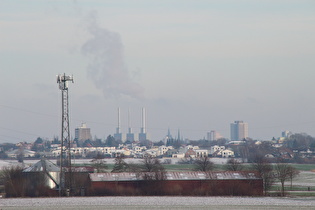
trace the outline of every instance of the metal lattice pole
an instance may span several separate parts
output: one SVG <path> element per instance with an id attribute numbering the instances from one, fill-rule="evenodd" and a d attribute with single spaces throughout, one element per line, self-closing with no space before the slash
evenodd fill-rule
<path id="1" fill-rule="evenodd" d="M 72 173 L 71 164 L 71 150 L 70 152 L 71 145 L 70 138 L 69 119 L 68 86 L 68 81 L 71 81 L 73 84 L 73 76 L 67 76 L 64 74 L 62 75 L 58 75 L 57 78 L 57 83 L 59 83 L 59 89 L 61 90 L 62 94 L 62 118 L 61 137 L 61 141 L 60 164 L 60 176 L 59 191 L 59 195 L 62 196 L 66 194 L 69 194 L 71 189 L 71 171 Z M 68 176 L 65 175 L 68 170 Z"/>

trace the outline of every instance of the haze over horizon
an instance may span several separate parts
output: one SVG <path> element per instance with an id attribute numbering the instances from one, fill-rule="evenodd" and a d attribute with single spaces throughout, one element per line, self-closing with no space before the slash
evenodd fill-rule
<path id="1" fill-rule="evenodd" d="M 38 137 L 49 138 L 60 136 L 61 118 L 61 93 L 56 82 L 56 75 L 62 73 L 74 76 L 74 83 L 69 85 L 70 121 L 71 132 L 74 137 L 74 129 L 84 122 L 91 128 L 92 135 L 103 139 L 114 133 L 117 126 L 117 107 L 121 109 L 121 131 L 126 134 L 128 127 L 128 109 L 130 108 L 132 126 L 134 133 L 139 133 L 141 125 L 141 108 L 145 106 L 147 113 L 147 130 L 150 135 L 150 140 L 158 141 L 164 138 L 169 127 L 175 137 L 179 128 L 183 137 L 195 140 L 205 138 L 208 131 L 215 130 L 225 137 L 230 138 L 230 123 L 240 119 L 249 124 L 249 136 L 254 139 L 267 140 L 280 136 L 282 131 L 287 130 L 297 133 L 306 133 L 315 137 L 315 96 L 314 92 L 315 64 L 315 2 L 310 0 L 270 1 L 233 0 L 167 1 L 139 0 L 132 1 L 122 0 L 77 0 L 43 1 L 1 0 L 0 5 L 0 85 L 2 96 L 0 100 L 0 143 L 8 142 L 33 141 Z"/>

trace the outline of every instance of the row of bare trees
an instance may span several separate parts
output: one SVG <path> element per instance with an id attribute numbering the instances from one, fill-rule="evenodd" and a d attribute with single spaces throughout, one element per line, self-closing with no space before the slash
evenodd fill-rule
<path id="1" fill-rule="evenodd" d="M 122 155 L 120 155 L 115 158 L 115 163 L 113 169 L 110 171 L 114 173 L 132 172 L 137 174 L 135 175 L 143 180 L 137 184 L 137 189 L 131 190 L 127 188 L 122 188 L 125 190 L 119 189 L 121 190 L 116 191 L 112 188 L 114 194 L 120 194 L 124 195 L 130 193 L 128 194 L 134 195 L 138 194 L 145 195 L 162 195 L 165 190 L 164 185 L 165 183 L 162 181 L 166 179 L 166 171 L 164 167 L 161 163 L 160 160 L 155 157 L 148 155 L 144 157 L 140 164 L 128 163 L 125 161 L 125 157 Z M 100 189 L 98 189 L 98 192 L 94 192 L 95 195 L 101 195 L 105 193 Z M 97 161 L 99 167 L 101 163 L 103 164 L 105 163 L 100 160 L 95 160 L 93 164 L 94 166 Z"/>
<path id="2" fill-rule="evenodd" d="M 146 155 L 140 164 L 128 163 L 125 160 L 125 155 L 121 154 L 115 158 L 115 163 L 113 169 L 110 171 L 114 173 L 129 172 L 134 172 L 140 175 L 145 179 L 157 180 L 161 180 L 165 179 L 165 169 L 159 159 L 150 155 Z M 101 156 L 96 156 L 92 161 L 92 165 L 95 169 L 95 172 L 99 173 L 104 172 L 108 169 L 106 162 Z"/>
<path id="3" fill-rule="evenodd" d="M 257 156 L 250 166 L 245 167 L 241 162 L 235 159 L 229 159 L 225 166 L 225 170 L 230 171 L 254 170 L 258 172 L 259 176 L 263 179 L 263 188 L 266 195 L 276 181 L 279 181 L 281 184 L 281 195 L 284 196 L 285 194 L 285 190 L 284 185 L 286 181 L 291 181 L 291 189 L 292 187 L 292 181 L 300 172 L 291 165 L 280 160 L 275 164 L 270 163 L 265 157 Z M 136 172 L 141 175 L 144 180 L 151 181 L 157 181 L 166 179 L 166 171 L 164 167 L 158 159 L 149 155 L 143 159 L 142 163 L 138 165 L 134 164 L 129 164 L 124 161 L 124 157 L 120 156 L 115 159 L 115 164 L 112 172 Z M 201 171 L 205 172 L 214 170 L 215 166 L 209 157 L 202 157 L 193 161 L 195 171 Z"/>
<path id="4" fill-rule="evenodd" d="M 116 157 L 114 166 L 111 172 L 135 172 L 139 174 L 146 180 L 164 180 L 166 171 L 164 167 L 161 163 L 159 159 L 150 155 L 145 156 L 141 163 L 141 164 L 126 163 L 125 161 L 125 157 L 123 155 L 119 155 L 121 156 Z"/>
<path id="5" fill-rule="evenodd" d="M 286 181 L 290 181 L 290 185 L 292 190 L 292 184 L 293 178 L 297 177 L 299 175 L 299 171 L 294 167 L 290 164 L 286 163 L 283 159 L 278 159 L 277 163 L 273 164 L 270 163 L 266 158 L 259 156 L 257 156 L 252 164 L 253 169 L 254 169 L 259 172 L 259 173 L 263 180 L 264 188 L 265 193 L 267 193 L 270 189 L 275 181 L 279 181 L 281 184 L 281 195 L 284 196 L 285 194 L 285 185 L 284 185 Z"/>
<path id="6" fill-rule="evenodd" d="M 299 171 L 290 164 L 286 163 L 281 159 L 278 159 L 277 163 L 275 164 L 270 163 L 266 157 L 260 156 L 256 156 L 248 169 L 256 170 L 260 176 L 263 180 L 263 188 L 266 195 L 276 181 L 279 181 L 281 184 L 281 195 L 284 196 L 285 194 L 285 185 L 284 185 L 286 181 L 290 181 L 292 190 L 292 179 L 299 175 Z M 195 166 L 195 170 L 200 171 L 210 171 L 214 169 L 214 164 L 209 157 L 203 157 L 194 161 Z M 225 165 L 225 169 L 229 171 L 241 171 L 245 169 L 244 165 L 239 161 L 235 159 L 229 159 Z"/>
<path id="7" fill-rule="evenodd" d="M 291 181 L 291 189 L 292 187 L 292 180 L 300 173 L 293 166 L 280 160 L 276 164 L 272 164 L 265 158 L 258 155 L 247 169 L 242 163 L 235 159 L 230 159 L 225 166 L 225 170 L 232 171 L 239 171 L 248 169 L 257 171 L 260 176 L 263 180 L 263 189 L 266 194 L 271 188 L 275 181 L 279 181 L 281 184 L 281 195 L 285 195 L 285 190 L 284 185 L 286 181 Z M 44 181 L 45 183 L 44 177 L 36 177 L 37 180 L 32 183 L 29 179 L 26 179 L 22 172 L 22 168 L 18 167 L 8 167 L 2 169 L 0 176 L 0 184 L 4 185 L 7 193 L 7 195 L 15 197 L 26 196 L 34 196 L 48 192 L 46 188 L 42 188 Z M 115 158 L 115 164 L 111 172 L 134 172 L 144 180 L 148 182 L 147 186 L 155 184 L 156 185 L 155 189 L 158 189 L 159 181 L 166 179 L 166 171 L 159 159 L 148 155 L 142 160 L 141 164 L 126 163 L 123 154 Z M 194 171 L 201 171 L 205 172 L 214 170 L 215 166 L 209 157 L 204 157 L 194 160 Z M 100 157 L 93 160 L 92 164 L 98 173 L 103 172 L 107 169 L 106 162 Z M 37 183 L 35 187 L 34 183 Z"/>

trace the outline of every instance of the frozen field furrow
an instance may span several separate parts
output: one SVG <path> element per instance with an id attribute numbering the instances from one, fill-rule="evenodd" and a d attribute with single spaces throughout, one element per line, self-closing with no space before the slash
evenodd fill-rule
<path id="1" fill-rule="evenodd" d="M 280 206 L 284 207 L 289 206 L 294 207 L 308 207 L 312 208 L 315 207 L 315 198 L 304 198 L 302 199 L 286 198 L 254 197 L 256 198 L 248 197 L 144 197 L 141 196 L 137 197 L 80 197 L 58 198 L 6 198 L 0 199 L 0 207 L 49 207 L 60 208 L 73 207 L 102 206 L 113 207 L 117 206 L 134 207 L 138 206 L 143 207 L 156 206 L 165 207 L 180 206 L 184 207 L 229 206 L 262 206 L 260 207 L 269 206 Z"/>

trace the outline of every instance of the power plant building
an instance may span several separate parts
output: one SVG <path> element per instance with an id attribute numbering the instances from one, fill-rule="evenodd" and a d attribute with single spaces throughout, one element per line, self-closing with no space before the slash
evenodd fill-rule
<path id="1" fill-rule="evenodd" d="M 137 139 L 135 139 L 135 134 L 134 134 L 131 126 L 130 113 L 130 109 L 128 109 L 128 129 L 127 133 L 122 133 L 121 125 L 120 112 L 120 108 L 118 108 L 118 124 L 116 130 L 116 131 L 113 136 L 114 136 L 115 140 L 123 142 L 124 141 L 133 142 Z M 145 108 L 142 108 L 141 111 L 141 126 L 138 138 L 139 141 L 144 141 L 148 139 L 148 137 L 146 131 L 146 115 Z"/>

